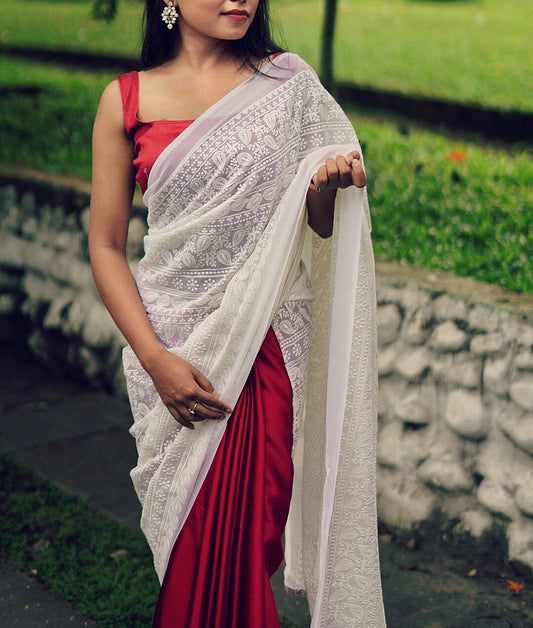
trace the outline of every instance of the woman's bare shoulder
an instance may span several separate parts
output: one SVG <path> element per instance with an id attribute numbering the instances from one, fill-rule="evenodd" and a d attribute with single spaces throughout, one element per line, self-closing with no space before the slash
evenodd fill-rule
<path id="1" fill-rule="evenodd" d="M 118 79 L 117 78 L 105 87 L 101 95 L 96 118 L 98 120 L 102 120 L 119 125 L 123 128 L 124 122 L 124 118 L 121 93 Z"/>

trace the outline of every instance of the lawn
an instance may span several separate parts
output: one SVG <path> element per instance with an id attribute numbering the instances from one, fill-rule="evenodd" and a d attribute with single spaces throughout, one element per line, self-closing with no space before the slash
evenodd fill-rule
<path id="1" fill-rule="evenodd" d="M 339 4 L 335 70 L 337 79 L 377 88 L 507 110 L 533 111 L 533 56 L 525 53 L 531 48 L 530 33 L 533 29 L 533 10 L 530 3 L 519 0 L 440 0 L 341 0 Z M 141 9 L 141 3 L 120 1 L 118 18 L 111 25 L 90 19 L 90 0 L 71 2 L 40 0 L 32 2 L 30 15 L 21 9 L 20 0 L 3 0 L 0 16 L 0 43 L 36 47 L 54 47 L 137 56 Z M 320 34 L 324 2 L 319 0 L 272 0 L 273 14 L 282 29 L 287 46 L 318 68 Z"/>

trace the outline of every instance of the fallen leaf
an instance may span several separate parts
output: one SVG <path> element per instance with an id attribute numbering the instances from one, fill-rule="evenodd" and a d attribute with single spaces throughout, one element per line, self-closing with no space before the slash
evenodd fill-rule
<path id="1" fill-rule="evenodd" d="M 127 556 L 129 553 L 127 549 L 120 549 L 111 553 L 109 556 L 114 559 L 122 557 Z"/>
<path id="2" fill-rule="evenodd" d="M 471 578 L 477 575 L 477 569 L 471 569 L 466 575 Z"/>
<path id="3" fill-rule="evenodd" d="M 46 539 L 39 539 L 33 544 L 32 549 L 36 552 L 37 552 L 41 551 L 50 547 L 50 541 Z"/>
<path id="4" fill-rule="evenodd" d="M 513 593 L 517 593 L 523 589 L 524 585 L 514 581 L 510 580 L 505 580 L 508 584 L 508 590 L 512 591 Z"/>

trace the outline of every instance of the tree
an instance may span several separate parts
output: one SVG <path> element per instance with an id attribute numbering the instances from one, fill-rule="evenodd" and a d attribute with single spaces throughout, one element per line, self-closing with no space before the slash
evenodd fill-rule
<path id="1" fill-rule="evenodd" d="M 325 16 L 322 33 L 321 62 L 320 72 L 322 82 L 328 91 L 332 91 L 334 86 L 333 65 L 333 53 L 334 31 L 336 14 L 337 0 L 326 0 L 325 7 Z"/>
<path id="2" fill-rule="evenodd" d="M 113 20 L 116 15 L 117 10 L 118 6 L 118 0 L 93 0 L 92 14 L 95 19 L 101 19 L 105 20 L 109 22 Z"/>

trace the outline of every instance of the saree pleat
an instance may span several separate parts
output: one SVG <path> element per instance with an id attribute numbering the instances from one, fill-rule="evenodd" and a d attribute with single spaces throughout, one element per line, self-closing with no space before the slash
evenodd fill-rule
<path id="1" fill-rule="evenodd" d="M 279 622 L 269 578 L 280 565 L 283 555 L 281 540 L 289 508 L 293 475 L 292 454 L 292 395 L 280 348 L 273 330 L 269 329 L 245 386 L 235 407 L 207 477 L 174 546 L 159 596 L 153 628 L 275 628 Z"/>

